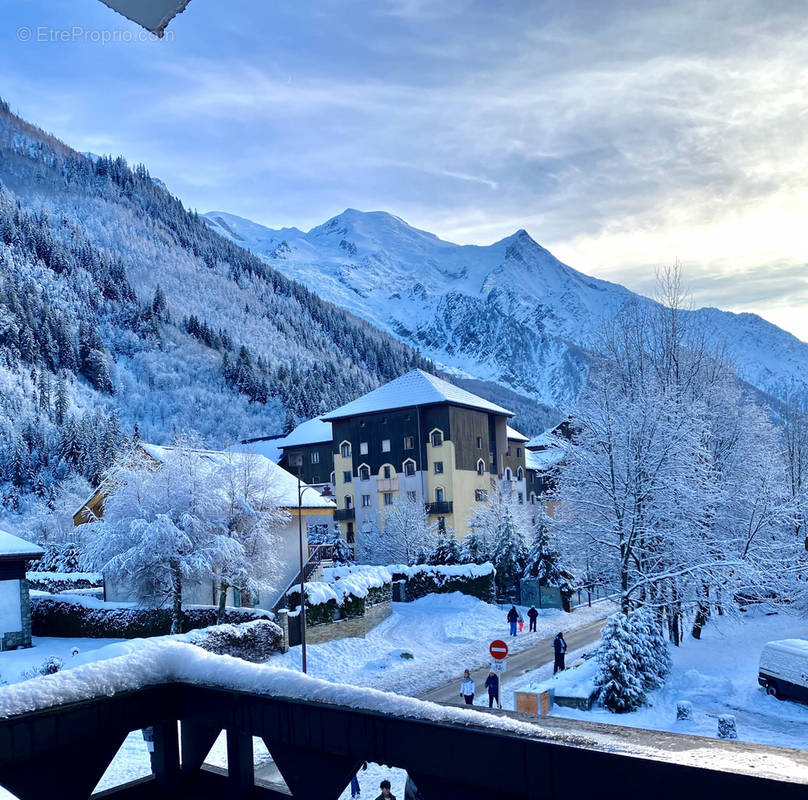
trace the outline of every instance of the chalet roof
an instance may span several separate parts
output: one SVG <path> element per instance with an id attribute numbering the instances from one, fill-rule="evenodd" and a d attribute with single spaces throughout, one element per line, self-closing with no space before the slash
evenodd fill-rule
<path id="1" fill-rule="evenodd" d="M 285 437 L 276 441 L 275 446 L 281 448 L 287 448 L 313 444 L 328 443 L 333 441 L 332 424 L 321 417 L 317 417 L 306 421 L 300 424 Z"/>
<path id="2" fill-rule="evenodd" d="M 253 469 L 257 477 L 263 477 L 269 482 L 273 500 L 280 507 L 291 509 L 298 507 L 298 482 L 297 478 L 264 456 L 251 452 L 216 451 L 203 449 L 192 450 L 203 463 L 210 464 L 211 468 L 235 464 L 248 459 L 255 459 Z M 316 490 L 303 492 L 302 508 L 334 508 L 335 504 L 319 494 Z M 158 462 L 163 462 L 175 448 L 139 442 L 141 449 Z"/>
<path id="3" fill-rule="evenodd" d="M 448 403 L 502 415 L 513 416 L 513 412 L 450 383 L 420 370 L 414 370 L 385 384 L 353 401 L 330 412 L 321 418 L 327 421 L 388 410 Z"/>
<path id="4" fill-rule="evenodd" d="M 530 450 L 525 451 L 526 468 L 532 470 L 540 472 L 545 472 L 551 469 L 561 462 L 565 455 L 565 448 L 558 446 L 536 451 Z"/>
<path id="5" fill-rule="evenodd" d="M 39 558 L 44 554 L 44 550 L 37 545 L 23 539 L 4 530 L 0 529 L 0 560 L 24 560 Z"/>
<path id="6" fill-rule="evenodd" d="M 512 441 L 529 442 L 528 437 L 516 430 L 510 426 L 507 426 L 507 439 Z"/>

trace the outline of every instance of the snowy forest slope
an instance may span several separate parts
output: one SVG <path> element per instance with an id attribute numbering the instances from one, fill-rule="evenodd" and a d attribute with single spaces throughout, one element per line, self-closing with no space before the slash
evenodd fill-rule
<path id="1" fill-rule="evenodd" d="M 273 230 L 224 212 L 211 212 L 205 216 L 217 231 L 248 248 L 288 276 L 316 288 L 319 295 L 373 322 L 448 368 L 506 386 L 549 406 L 568 408 L 578 396 L 589 351 L 596 350 L 602 325 L 615 317 L 629 302 L 652 303 L 622 286 L 587 276 L 563 264 L 522 230 L 489 246 L 459 246 L 412 227 L 391 213 L 348 210 L 305 233 L 295 228 Z M 808 378 L 808 345 L 753 314 L 735 314 L 705 307 L 691 312 L 716 348 L 724 351 L 741 378 L 765 393 L 778 395 L 795 384 L 805 389 Z"/>
<path id="2" fill-rule="evenodd" d="M 71 481 L 96 481 L 125 437 L 138 433 L 145 439 L 164 443 L 177 431 L 196 429 L 211 446 L 224 446 L 238 438 L 279 433 L 290 424 L 339 405 L 414 367 L 432 367 L 412 349 L 325 301 L 211 230 L 141 167 L 130 169 L 124 160 L 83 156 L 16 116 L 0 101 L 0 494 L 5 512 L 26 514 L 33 497 L 52 508 L 62 487 Z"/>

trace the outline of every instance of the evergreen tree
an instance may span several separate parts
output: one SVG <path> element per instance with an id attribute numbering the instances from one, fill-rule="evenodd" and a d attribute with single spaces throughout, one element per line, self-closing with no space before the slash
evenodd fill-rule
<path id="1" fill-rule="evenodd" d="M 602 642 L 597 655 L 599 668 L 596 679 L 596 684 L 600 690 L 600 700 L 607 709 L 615 713 L 623 713 L 636 710 L 645 702 L 646 682 L 642 667 L 641 658 L 637 652 L 636 629 L 629 615 L 619 612 L 608 618 L 602 633 Z"/>
<path id="2" fill-rule="evenodd" d="M 427 555 L 427 563 L 435 565 L 450 565 L 460 563 L 461 557 L 461 552 L 459 544 L 453 529 L 440 531 L 435 541 L 433 548 Z"/>
<path id="3" fill-rule="evenodd" d="M 564 565 L 559 551 L 554 541 L 543 514 L 537 518 L 533 528 L 533 537 L 527 555 L 524 577 L 534 578 L 538 579 L 540 585 L 560 587 L 562 594 L 571 594 L 573 587 L 573 575 Z"/>

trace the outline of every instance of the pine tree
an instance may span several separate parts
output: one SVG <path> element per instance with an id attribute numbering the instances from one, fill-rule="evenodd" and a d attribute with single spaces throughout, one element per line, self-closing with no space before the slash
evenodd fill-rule
<path id="1" fill-rule="evenodd" d="M 491 547 L 484 529 L 477 528 L 471 530 L 463 540 L 460 549 L 460 557 L 461 563 L 469 563 L 482 564 L 490 560 L 492 556 Z"/>
<path id="2" fill-rule="evenodd" d="M 630 615 L 619 612 L 608 618 L 602 633 L 602 642 L 597 655 L 599 667 L 595 683 L 600 688 L 600 700 L 607 709 L 615 713 L 624 713 L 636 710 L 645 702 L 646 680 L 642 670 L 641 660 L 637 653 L 636 632 L 635 626 L 630 619 Z"/>
<path id="3" fill-rule="evenodd" d="M 559 551 L 554 541 L 545 519 L 541 515 L 533 526 L 533 536 L 527 556 L 524 577 L 534 578 L 538 579 L 540 585 L 560 587 L 562 594 L 571 594 L 573 587 L 573 575 L 564 565 Z"/>
<path id="4" fill-rule="evenodd" d="M 460 546 L 453 529 L 440 531 L 435 541 L 434 546 L 431 551 L 426 555 L 427 563 L 435 565 L 450 565 L 460 563 L 461 557 Z"/>

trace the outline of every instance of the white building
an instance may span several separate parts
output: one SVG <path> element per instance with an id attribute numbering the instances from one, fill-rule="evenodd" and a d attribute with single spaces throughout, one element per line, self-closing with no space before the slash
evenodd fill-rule
<path id="1" fill-rule="evenodd" d="M 299 572 L 299 552 L 300 542 L 298 520 L 300 516 L 303 539 L 304 559 L 308 559 L 308 545 L 307 532 L 311 527 L 332 526 L 335 504 L 304 483 L 300 485 L 300 510 L 299 514 L 298 479 L 264 456 L 249 452 L 217 451 L 199 449 L 191 451 L 199 458 L 201 466 L 212 468 L 237 465 L 248 460 L 252 482 L 266 483 L 267 495 L 273 506 L 285 510 L 290 518 L 277 534 L 279 542 L 278 555 L 280 570 L 272 579 L 273 588 L 270 596 L 258 597 L 258 605 L 269 609 Z M 103 502 L 109 490 L 109 484 L 102 484 L 74 515 L 76 525 L 103 517 Z M 187 586 L 183 596 L 186 603 L 215 604 L 217 600 L 217 583 L 212 576 L 210 580 Z M 138 449 L 144 457 L 144 468 L 159 468 L 173 448 L 139 442 Z M 112 601 L 133 601 L 132 588 L 105 575 L 105 599 Z M 239 592 L 229 589 L 228 605 L 240 606 L 242 602 Z"/>

